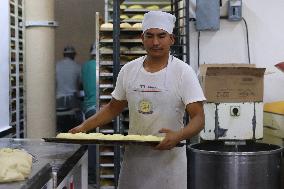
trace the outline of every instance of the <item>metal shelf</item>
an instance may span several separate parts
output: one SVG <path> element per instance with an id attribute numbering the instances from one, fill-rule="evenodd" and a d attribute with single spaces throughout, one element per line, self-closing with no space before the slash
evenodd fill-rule
<path id="1" fill-rule="evenodd" d="M 100 152 L 100 156 L 114 156 L 114 152 Z"/>
<path id="2" fill-rule="evenodd" d="M 123 28 L 125 29 L 121 28 L 120 27 L 120 31 L 123 31 L 121 32 L 126 31 L 141 32 L 142 30 L 143 29 L 133 28 Z M 113 32 L 113 28 L 109 29 L 100 29 L 101 32 Z M 113 22 L 113 20 L 109 20 L 109 22 Z M 123 20 L 124 22 L 126 21 L 124 20 Z M 140 23 L 142 21 L 141 19 Z M 134 21 L 133 19 L 132 21 Z"/>
<path id="3" fill-rule="evenodd" d="M 16 132 L 15 134 L 17 138 L 23 137 L 22 133 L 25 133 L 23 129 L 25 129 L 25 124 L 23 127 L 23 123 L 25 123 L 25 101 L 23 87 L 24 89 L 23 83 L 22 85 L 25 75 L 25 73 L 23 68 L 25 63 L 23 61 L 25 58 L 24 46 L 25 42 L 23 37 L 24 35 L 24 28 L 20 26 L 19 22 L 24 22 L 24 4 L 22 4 L 22 0 L 9 0 L 10 10 L 10 22 L 9 29 L 10 33 L 9 40 L 10 44 L 9 45 L 10 49 L 9 50 L 10 56 L 9 54 L 10 59 L 9 64 L 10 62 L 10 91 L 12 91 L 10 94 L 9 104 L 13 103 L 13 106 L 10 106 L 10 124 L 15 128 Z"/>
<path id="4" fill-rule="evenodd" d="M 112 66 L 113 65 L 113 61 L 101 61 L 100 64 L 100 66 Z"/>
<path id="5" fill-rule="evenodd" d="M 104 134 L 113 134 L 114 132 L 114 130 L 110 129 L 101 129 L 100 132 Z"/>
<path id="6" fill-rule="evenodd" d="M 128 122 L 129 122 L 129 118 L 122 118 L 121 121 Z"/>
<path id="7" fill-rule="evenodd" d="M 108 163 L 102 163 L 101 162 L 100 167 L 114 167 L 114 164 Z"/>
<path id="8" fill-rule="evenodd" d="M 146 54 L 146 51 L 121 51 L 120 54 L 123 55 L 142 55 Z M 101 55 L 109 55 L 113 54 L 113 52 L 101 52 Z"/>
<path id="9" fill-rule="evenodd" d="M 124 51 L 122 52 L 121 53 L 121 54 L 130 55 L 145 55 L 146 53 L 146 51 Z"/>
<path id="10" fill-rule="evenodd" d="M 115 186 L 101 186 L 100 189 L 115 189 Z"/>
<path id="11" fill-rule="evenodd" d="M 135 23 L 140 23 L 143 21 L 139 19 L 140 20 L 136 19 L 125 19 L 121 22 Z M 140 29 L 134 29 L 128 28 L 130 29 L 121 29 L 121 31 L 143 31 Z M 113 22 L 113 20 L 109 20 L 109 22 Z"/>
<path id="12" fill-rule="evenodd" d="M 128 9 L 124 9 L 124 13 L 145 13 L 150 11 L 152 10 L 146 9 L 132 9 L 126 8 Z M 161 11 L 168 12 L 172 12 L 170 10 L 166 10 L 160 9 Z"/>
<path id="13" fill-rule="evenodd" d="M 100 99 L 105 99 L 103 100 L 108 99 L 110 100 L 112 97 L 111 95 L 102 95 L 101 94 Z"/>
<path id="14" fill-rule="evenodd" d="M 120 39 L 120 42 L 123 43 L 142 43 L 142 40 L 140 39 Z M 113 39 L 101 39 L 100 42 L 103 43 L 113 43 Z"/>
<path id="15" fill-rule="evenodd" d="M 113 175 L 105 175 L 101 174 L 100 177 L 100 178 L 107 179 L 114 179 L 116 177 Z"/>
<path id="16" fill-rule="evenodd" d="M 126 1 L 122 4 L 127 5 L 137 5 L 135 4 L 144 5 L 169 5 L 171 4 L 170 0 L 169 2 L 155 1 L 135 1 L 131 2 L 132 1 Z"/>
<path id="17" fill-rule="evenodd" d="M 113 88 L 113 84 L 100 84 L 100 88 Z"/>
<path id="18" fill-rule="evenodd" d="M 113 73 L 100 73 L 100 77 L 113 77 Z"/>
<path id="19" fill-rule="evenodd" d="M 100 54 L 103 55 L 112 55 L 113 53 L 113 51 L 101 51 Z"/>

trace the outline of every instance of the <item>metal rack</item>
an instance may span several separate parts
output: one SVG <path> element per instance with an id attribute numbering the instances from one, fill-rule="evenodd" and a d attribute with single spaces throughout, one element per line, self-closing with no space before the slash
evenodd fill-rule
<path id="1" fill-rule="evenodd" d="M 189 20 L 189 1 L 179 0 L 171 0 L 172 10 L 172 15 L 173 13 L 176 17 L 176 21 L 174 31 L 173 30 L 175 37 L 175 43 L 172 47 L 172 51 L 173 55 L 182 60 L 188 64 L 190 64 L 190 42 L 189 31 L 190 27 Z"/>
<path id="2" fill-rule="evenodd" d="M 96 60 L 96 66 L 97 70 L 96 74 L 97 76 L 96 81 L 97 95 L 97 111 L 99 111 L 105 103 L 110 102 L 111 96 L 107 90 L 113 89 L 115 84 L 113 80 L 114 76 L 114 70 L 113 68 L 114 62 L 112 59 L 114 52 L 101 52 L 99 47 L 104 46 L 101 44 L 107 44 L 112 45 L 112 41 L 108 40 L 101 39 L 101 34 L 105 33 L 109 35 L 113 35 L 111 30 L 106 30 L 104 31 L 100 30 L 99 19 L 99 13 L 96 13 L 96 55 L 97 53 Z M 118 166 L 114 161 L 115 157 L 118 156 L 117 152 L 116 147 L 101 145 L 97 145 L 96 152 L 96 173 L 97 177 L 96 182 L 97 184 L 97 188 L 103 188 L 112 189 L 116 188 L 115 183 L 117 183 L 117 176 L 113 173 L 118 172 L 113 169 Z M 100 132 L 106 134 L 112 134 L 116 132 L 115 125 L 115 119 L 113 122 L 105 126 L 101 129 L 97 128 L 96 132 Z M 102 69 L 110 70 L 110 73 L 102 72 Z M 109 57 L 109 60 L 104 59 L 104 57 Z M 118 48 L 113 48 L 113 51 Z"/>
<path id="3" fill-rule="evenodd" d="M 10 32 L 10 67 L 10 97 L 9 101 L 10 105 L 10 125 L 15 128 L 15 132 L 14 136 L 18 138 L 25 136 L 25 112 L 24 103 L 25 101 L 24 94 L 24 45 L 25 47 L 24 40 L 24 30 L 21 24 L 24 18 L 24 0 L 9 0 L 10 12 L 10 28 L 9 26 Z"/>
<path id="4" fill-rule="evenodd" d="M 109 1 L 105 0 L 105 18 L 106 22 L 112 22 L 115 29 L 99 29 L 98 21 L 99 15 L 96 16 L 96 33 L 97 55 L 97 112 L 101 108 L 103 104 L 107 103 L 111 98 L 111 94 L 106 94 L 101 91 L 112 90 L 110 92 L 114 89 L 116 82 L 117 76 L 120 70 L 121 66 L 130 61 L 129 56 L 133 59 L 147 53 L 144 51 L 121 50 L 121 46 L 132 47 L 141 43 L 140 34 L 141 36 L 142 30 L 140 29 L 121 29 L 120 26 L 121 21 L 120 16 L 121 13 L 133 14 L 137 13 L 142 14 L 147 12 L 148 10 L 144 9 L 142 10 L 120 9 L 120 1 L 115 1 L 111 4 L 112 8 L 109 7 Z M 176 42 L 172 48 L 172 53 L 177 57 L 189 63 L 189 6 L 187 1 L 179 0 L 161 0 L 156 2 L 144 1 L 138 1 L 132 2 L 129 0 L 123 2 L 123 4 L 130 5 L 136 4 L 149 5 L 161 5 L 159 6 L 171 5 L 171 11 L 169 11 L 177 17 L 176 28 L 174 32 L 176 38 Z M 123 148 L 116 146 L 106 146 L 100 145 L 97 149 L 97 176 L 97 188 L 117 188 L 121 161 L 123 158 Z M 128 114 L 127 110 L 117 118 L 107 125 L 96 131 L 109 134 L 116 133 L 126 134 L 128 130 L 128 123 L 129 121 Z M 112 47 L 112 51 L 100 51 L 100 47 L 105 46 Z M 112 180 L 114 183 L 110 186 L 106 186 L 101 180 Z M 135 22 L 140 22 L 143 20 L 123 20 L 123 22 L 128 22 L 132 24 Z M 135 38 L 122 37 L 128 35 L 135 35 L 140 37 Z M 111 38 L 101 38 L 102 33 L 103 35 L 107 35 Z M 105 82 L 107 77 L 112 79 L 111 82 Z M 102 73 L 103 69 L 108 70 L 108 73 Z M 109 17 L 111 11 L 112 18 Z M 123 59 L 128 56 L 127 60 Z M 103 58 L 108 57 L 107 60 Z"/>

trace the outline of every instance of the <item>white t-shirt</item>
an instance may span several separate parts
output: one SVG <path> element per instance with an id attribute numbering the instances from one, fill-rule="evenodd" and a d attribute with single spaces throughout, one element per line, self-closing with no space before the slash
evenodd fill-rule
<path id="1" fill-rule="evenodd" d="M 150 73 L 144 70 L 143 66 L 143 62 L 146 57 L 141 57 L 130 62 L 124 65 L 120 71 L 117 80 L 115 89 L 112 93 L 112 96 L 117 100 L 127 100 L 127 95 L 126 97 L 127 89 L 131 88 L 129 86 L 132 82 L 137 76 L 138 71 L 144 72 L 145 76 L 157 76 L 164 72 L 168 72 L 166 76 L 171 82 L 170 88 L 175 91 L 177 95 L 178 95 L 185 106 L 190 103 L 200 101 L 204 101 L 205 99 L 203 92 L 201 88 L 195 72 L 194 71 L 191 66 L 180 60 L 170 55 L 169 60 L 170 67 L 169 65 L 164 69 L 154 73 Z M 159 82 L 162 86 L 165 78 L 161 78 L 155 81 L 153 81 L 151 77 L 144 77 L 145 83 Z M 170 68 L 172 70 L 166 70 Z"/>
<path id="2" fill-rule="evenodd" d="M 65 57 L 65 58 L 56 63 L 56 84 L 57 88 L 56 93 L 57 93 L 57 97 L 67 96 L 71 96 L 80 89 L 78 84 L 80 80 L 81 66 L 78 64 L 73 60 L 69 58 Z"/>

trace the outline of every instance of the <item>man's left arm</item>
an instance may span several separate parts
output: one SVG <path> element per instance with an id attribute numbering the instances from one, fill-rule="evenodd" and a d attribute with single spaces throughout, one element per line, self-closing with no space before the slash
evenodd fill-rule
<path id="1" fill-rule="evenodd" d="M 162 141 L 155 148 L 159 150 L 167 150 L 171 149 L 177 145 L 180 141 L 188 139 L 198 134 L 204 127 L 205 119 L 203 107 L 203 102 L 193 102 L 195 103 L 190 103 L 186 105 L 186 110 L 190 117 L 190 122 L 183 128 L 179 131 L 173 131 L 169 129 L 164 128 L 159 131 L 162 133 L 166 133 L 165 139 Z"/>

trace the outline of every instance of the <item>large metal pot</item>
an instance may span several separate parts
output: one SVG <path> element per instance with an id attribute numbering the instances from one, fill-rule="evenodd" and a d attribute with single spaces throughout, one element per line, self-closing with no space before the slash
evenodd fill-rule
<path id="1" fill-rule="evenodd" d="M 225 145 L 223 142 L 216 141 L 194 144 L 189 147 L 189 183 L 190 189 L 281 189 L 281 160 L 282 148 L 278 146 L 260 143 L 251 143 L 244 145 Z"/>

